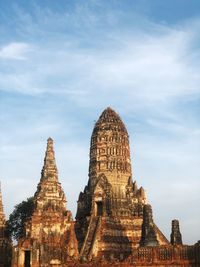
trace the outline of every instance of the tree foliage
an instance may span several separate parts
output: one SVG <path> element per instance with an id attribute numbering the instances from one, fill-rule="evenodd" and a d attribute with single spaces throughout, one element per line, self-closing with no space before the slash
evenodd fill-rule
<path id="1" fill-rule="evenodd" d="M 34 208 L 33 196 L 29 198 L 27 198 L 27 200 L 20 203 L 16 205 L 12 213 L 10 214 L 9 219 L 7 223 L 7 227 L 9 235 L 16 240 L 20 239 L 21 238 L 25 235 L 25 225 L 26 221 L 30 218 L 33 212 Z"/>

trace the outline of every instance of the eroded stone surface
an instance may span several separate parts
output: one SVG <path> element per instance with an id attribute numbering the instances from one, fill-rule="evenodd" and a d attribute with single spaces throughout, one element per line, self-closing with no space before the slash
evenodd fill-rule
<path id="1" fill-rule="evenodd" d="M 177 220 L 172 220 L 172 227 L 171 240 L 171 244 L 174 245 L 182 245 L 182 237 L 179 226 L 179 221 Z"/>
<path id="2" fill-rule="evenodd" d="M 138 189 L 136 182 L 133 182 L 132 177 L 129 140 L 127 129 L 118 114 L 110 108 L 106 108 L 96 123 L 92 134 L 90 152 L 89 177 L 88 183 L 83 192 L 80 193 L 76 218 L 76 229 L 81 257 L 85 260 L 97 258 L 108 259 L 125 259 L 131 254 L 133 249 L 142 245 L 169 245 L 168 241 L 161 232 L 154 224 L 152 214 L 144 210 L 148 209 L 147 201 L 145 192 L 142 187 Z"/>
<path id="3" fill-rule="evenodd" d="M 76 259 L 78 256 L 77 243 L 74 230 L 74 224 L 71 212 L 66 209 L 66 200 L 65 195 L 59 182 L 53 147 L 53 140 L 49 137 L 47 144 L 47 148 L 44 161 L 44 165 L 41 174 L 41 178 L 34 196 L 34 211 L 29 221 L 27 221 L 26 228 L 26 236 L 20 240 L 18 245 L 14 250 L 13 266 L 23 267 L 29 264 L 33 267 L 40 266 L 61 265 L 72 259 Z"/>

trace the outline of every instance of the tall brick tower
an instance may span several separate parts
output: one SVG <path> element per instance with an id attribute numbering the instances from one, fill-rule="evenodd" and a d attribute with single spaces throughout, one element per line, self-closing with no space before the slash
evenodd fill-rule
<path id="1" fill-rule="evenodd" d="M 44 165 L 41 174 L 41 178 L 34 196 L 34 210 L 30 220 L 27 221 L 26 228 L 26 235 L 19 241 L 18 245 L 15 249 L 14 261 L 13 266 L 16 267 L 27 267 L 31 266 L 35 267 L 44 266 L 61 266 L 69 260 L 69 259 L 76 258 L 78 254 L 77 245 L 74 229 L 74 223 L 72 220 L 71 212 L 66 209 L 66 198 L 60 183 L 58 180 L 58 175 L 53 146 L 53 141 L 50 137 L 47 142 L 47 147 L 44 161 Z"/>
<path id="2" fill-rule="evenodd" d="M 88 183 L 83 192 L 80 193 L 78 202 L 76 230 L 79 243 L 80 254 L 83 259 L 102 258 L 114 258 L 123 259 L 129 256 L 133 248 L 143 245 L 151 244 L 156 245 L 169 243 L 153 222 L 152 212 L 151 208 L 146 207 L 147 203 L 145 192 L 142 187 L 138 189 L 136 182 L 132 181 L 131 163 L 130 154 L 129 137 L 126 127 L 117 113 L 109 107 L 105 109 L 96 123 L 91 137 L 89 175 Z"/>
<path id="3" fill-rule="evenodd" d="M 118 198 L 123 199 L 125 196 L 125 189 L 128 183 L 129 178 L 131 178 L 131 168 L 130 151 L 128 134 L 126 128 L 124 124 L 117 113 L 110 108 L 107 108 L 101 115 L 99 119 L 96 123 L 92 134 L 91 141 L 90 153 L 89 176 L 89 182 L 93 190 L 95 186 L 98 178 L 102 174 L 106 176 L 108 180 L 108 183 L 112 184 L 112 193 L 114 198 Z"/>

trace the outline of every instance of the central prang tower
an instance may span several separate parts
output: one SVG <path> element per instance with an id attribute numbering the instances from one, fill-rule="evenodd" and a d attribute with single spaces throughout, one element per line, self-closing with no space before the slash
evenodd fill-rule
<path id="1" fill-rule="evenodd" d="M 98 177 L 101 175 L 107 176 L 108 183 L 112 185 L 112 197 L 117 199 L 120 198 L 120 199 L 125 198 L 125 190 L 129 180 L 131 177 L 131 163 L 130 156 L 129 139 L 128 134 L 126 128 L 124 124 L 117 113 L 110 108 L 107 108 L 102 114 L 99 119 L 96 123 L 92 134 L 91 141 L 90 154 L 89 177 L 90 184 L 93 190 L 97 182 Z"/>
<path id="2" fill-rule="evenodd" d="M 170 244 L 154 223 L 153 219 L 151 206 L 147 202 L 145 192 L 142 187 L 138 189 L 136 183 L 132 181 L 131 162 L 130 155 L 129 138 L 128 133 L 124 124 L 119 116 L 115 111 L 108 107 L 103 112 L 96 123 L 91 137 L 89 175 L 88 183 L 83 192 L 79 193 L 78 206 L 76 218 L 76 232 L 79 244 L 80 255 L 83 260 L 90 260 L 94 258 L 101 259 L 124 259 L 132 253 L 133 248 L 140 246 L 153 246 Z"/>

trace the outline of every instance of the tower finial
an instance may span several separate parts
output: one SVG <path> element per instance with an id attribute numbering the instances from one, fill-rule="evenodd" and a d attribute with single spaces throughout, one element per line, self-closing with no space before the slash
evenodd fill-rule
<path id="1" fill-rule="evenodd" d="M 53 140 L 50 136 L 47 140 L 47 143 L 49 143 L 53 142 Z"/>
<path id="2" fill-rule="evenodd" d="M 1 180 L 0 183 L 0 224 L 4 223 L 5 221 L 5 216 L 3 206 L 2 196 L 1 185 Z"/>
<path id="3" fill-rule="evenodd" d="M 41 175 L 41 179 L 58 180 L 58 174 L 56 165 L 55 156 L 53 145 L 53 140 L 50 136 L 47 140 L 47 146 L 44 160 L 44 164 Z"/>

